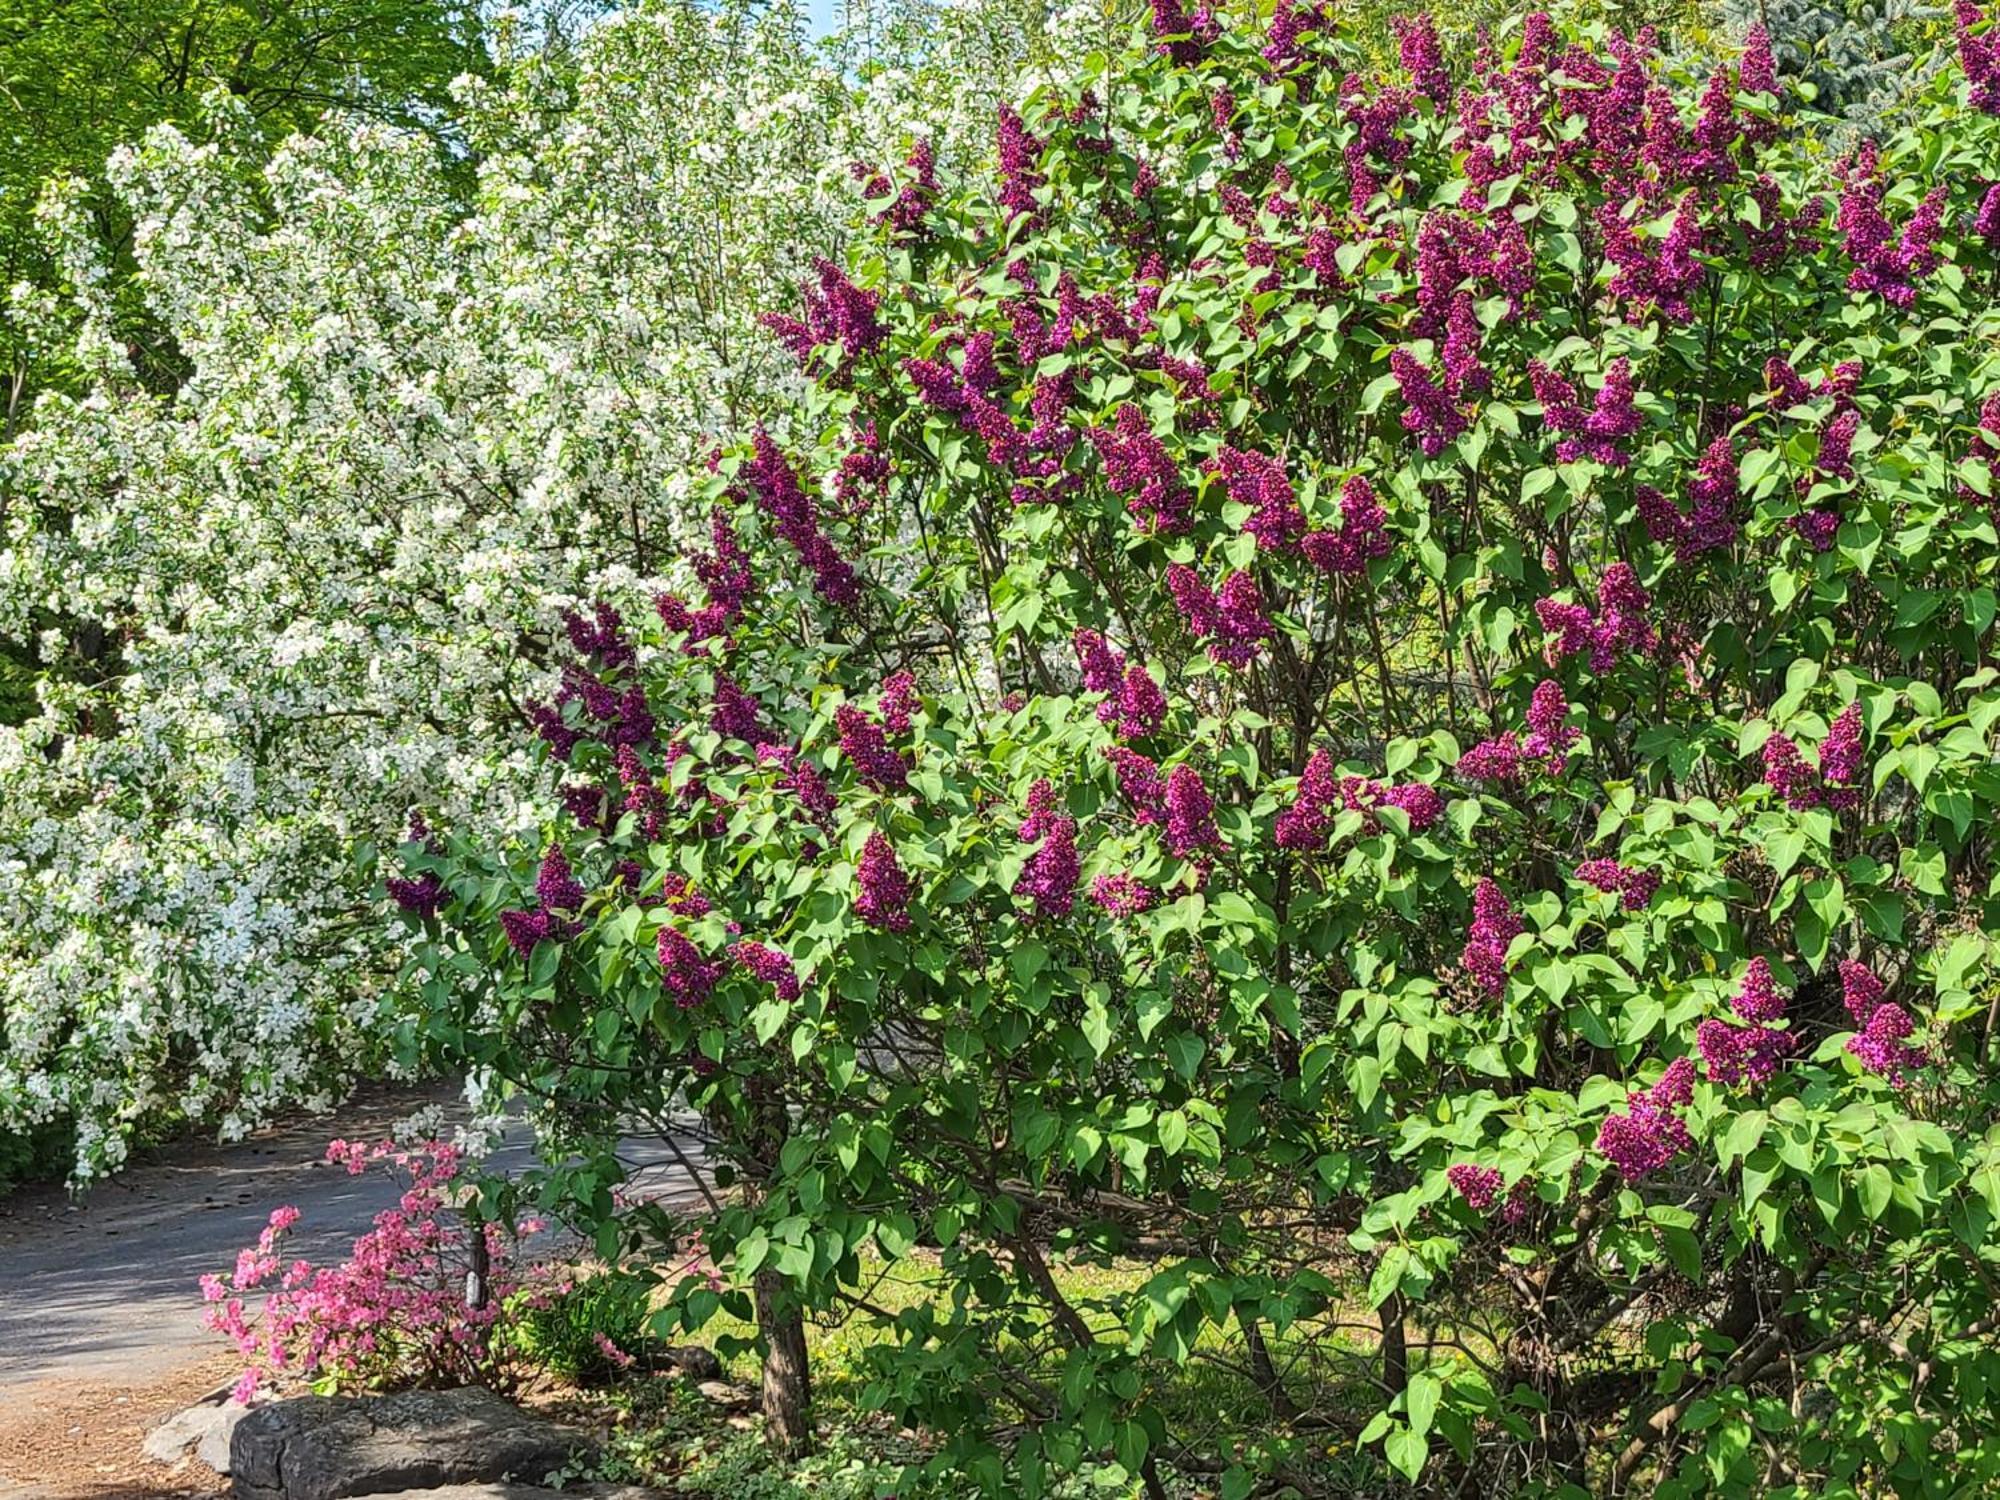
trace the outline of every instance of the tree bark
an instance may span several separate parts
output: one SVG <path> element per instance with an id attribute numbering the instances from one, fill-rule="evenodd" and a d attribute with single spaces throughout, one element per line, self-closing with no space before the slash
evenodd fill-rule
<path id="1" fill-rule="evenodd" d="M 1300 1414 L 1287 1391 L 1271 1357 L 1256 1315 L 1246 1314 L 1240 1306 L 1237 1312 L 1253 1377 L 1270 1406 L 1273 1416 L 1282 1421 L 1291 1421 Z"/>
<path id="2" fill-rule="evenodd" d="M 768 1442 L 793 1458 L 810 1452 L 813 1445 L 810 1377 L 803 1315 L 789 1291 L 785 1278 L 775 1270 L 763 1267 L 754 1274 L 755 1317 L 765 1346 L 760 1395 Z"/>
<path id="3" fill-rule="evenodd" d="M 1380 1315 L 1383 1383 L 1392 1396 L 1405 1390 L 1408 1378 L 1408 1356 L 1403 1297 L 1397 1292 L 1383 1304 Z"/>

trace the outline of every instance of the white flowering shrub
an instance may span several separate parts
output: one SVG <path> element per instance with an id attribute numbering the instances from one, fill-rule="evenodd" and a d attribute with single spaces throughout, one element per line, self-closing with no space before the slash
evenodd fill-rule
<path id="1" fill-rule="evenodd" d="M 49 395 L 0 458 L 0 637 L 32 643 L 42 665 L 33 714 L 0 734 L 0 1134 L 73 1120 L 80 1176 L 115 1168 L 147 1124 L 184 1117 L 236 1133 L 281 1104 L 327 1105 L 356 1072 L 393 1066 L 394 1040 L 375 1021 L 396 972 L 371 851 L 417 806 L 500 832 L 538 821 L 518 707 L 541 691 L 560 607 L 579 596 L 642 596 L 675 552 L 688 473 L 715 434 L 781 406 L 796 368 L 757 319 L 792 305 L 815 255 L 840 251 L 842 226 L 866 210 L 852 163 L 895 162 L 927 140 L 944 172 L 988 147 L 998 95 L 1034 86 L 1047 59 L 1081 59 L 1112 24 L 1096 3 L 1060 15 L 989 1 L 851 13 L 843 34 L 812 44 L 797 12 L 658 6 L 595 27 L 565 68 L 518 58 L 501 86 L 465 82 L 458 93 L 477 169 L 440 159 L 431 143 L 375 125 L 342 125 L 268 148 L 229 101 L 218 101 L 204 141 L 163 126 L 110 162 L 110 181 L 137 224 L 134 250 L 147 301 L 191 372 L 176 392 L 144 389 L 112 333 L 105 267 L 71 183 L 51 187 L 44 216 L 71 285 L 68 299 L 16 296 L 16 327 L 46 344 L 60 338 L 93 378 L 81 395 Z"/>

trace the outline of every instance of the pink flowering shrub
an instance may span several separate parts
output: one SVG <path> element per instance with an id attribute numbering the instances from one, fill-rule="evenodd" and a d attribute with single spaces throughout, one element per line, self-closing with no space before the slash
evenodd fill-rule
<path id="1" fill-rule="evenodd" d="M 1996 496 L 1993 25 L 1962 7 L 1967 63 L 1938 70 L 1903 126 L 1844 153 L 1822 149 L 1761 32 L 1681 66 L 1653 42 L 1528 16 L 1461 60 L 1412 19 L 1387 75 L 1367 67 L 1332 6 L 1186 9 L 1167 2 L 1086 88 L 999 117 L 991 172 L 958 181 L 887 164 L 873 202 L 906 205 L 815 274 L 783 321 L 809 391 L 783 428 L 737 433 L 697 481 L 718 520 L 673 594 L 591 614 L 530 719 L 565 815 L 518 849 L 473 826 L 404 846 L 417 948 L 413 1037 L 550 1099 L 595 1153 L 553 1177 L 579 1214 L 628 1246 L 645 1235 L 603 1205 L 619 1114 L 693 1111 L 727 1196 L 699 1212 L 723 1287 L 683 1276 L 670 1308 L 690 1328 L 725 1308 L 758 1318 L 773 1432 L 805 1442 L 804 1313 L 877 1316 L 866 1397 L 994 1494 L 1043 1494 L 1087 1454 L 1112 1458 L 1157 1497 L 1171 1467 L 1237 1495 L 1292 1482 L 1339 1430 L 1423 1493 L 1929 1493 L 2000 1482 L 2000 1392 L 1988 1333 L 2000 1313 L 2000 1148 L 1992 1077 Z M 1266 1416 L 1255 1443 L 1223 1450 L 1162 1391 L 1211 1354 Z M 893 1316 L 871 1300 L 872 1261 L 920 1254 L 937 1299 Z M 1116 1262 L 1144 1274 L 1071 1292 L 1058 1269 Z M 1378 1326 L 1365 1360 L 1336 1335 L 1361 1307 Z"/>
<path id="2" fill-rule="evenodd" d="M 509 1371 L 496 1352 L 494 1336 L 508 1299 L 523 1287 L 512 1235 L 501 1225 L 466 1223 L 451 1202 L 465 1164 L 455 1148 L 441 1141 L 414 1148 L 335 1140 L 325 1158 L 355 1176 L 375 1166 L 403 1174 L 409 1183 L 394 1207 L 382 1210 L 343 1263 L 319 1266 L 285 1254 L 286 1235 L 301 1221 L 298 1208 L 275 1209 L 255 1245 L 242 1251 L 232 1272 L 201 1277 L 206 1326 L 230 1339 L 247 1363 L 234 1395 L 247 1402 L 265 1380 L 282 1377 L 343 1389 L 508 1384 Z M 468 1276 L 478 1266 L 485 1283 L 476 1303 L 470 1299 Z M 476 1256 L 475 1236 L 484 1242 L 484 1256 Z"/>

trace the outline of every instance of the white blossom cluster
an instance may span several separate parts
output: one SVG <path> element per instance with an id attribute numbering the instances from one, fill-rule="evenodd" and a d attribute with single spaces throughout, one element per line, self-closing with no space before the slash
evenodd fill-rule
<path id="1" fill-rule="evenodd" d="M 1025 0 L 851 8 L 844 32 L 813 44 L 795 11 L 649 7 L 592 28 L 568 70 L 515 58 L 504 83 L 460 86 L 465 161 L 378 125 L 336 122 L 268 151 L 229 101 L 217 101 L 204 145 L 166 126 L 112 160 L 109 177 L 137 224 L 134 247 L 145 298 L 191 372 L 172 394 L 144 389 L 114 332 L 106 268 L 72 183 L 51 188 L 45 214 L 73 286 L 66 301 L 17 295 L 13 314 L 45 340 L 60 337 L 93 379 L 82 395 L 49 395 L 0 458 L 0 634 L 41 641 L 47 671 L 36 717 L 0 734 L 0 1131 L 67 1116 L 78 1125 L 80 1177 L 116 1168 L 139 1125 L 178 1114 L 238 1133 L 281 1105 L 327 1106 L 357 1072 L 386 1066 L 379 1009 L 396 982 L 398 930 L 358 852 L 397 844 L 409 809 L 498 840 L 549 817 L 516 707 L 545 690 L 562 605 L 604 593 L 640 609 L 692 525 L 685 477 L 715 436 L 780 408 L 793 373 L 756 317 L 793 305 L 794 287 L 860 211 L 850 162 L 899 163 L 918 134 L 934 142 L 947 179 L 989 158 L 997 94 L 1034 87 L 1039 59 L 1084 57 L 1119 22 L 1095 2 L 1054 15 Z"/>

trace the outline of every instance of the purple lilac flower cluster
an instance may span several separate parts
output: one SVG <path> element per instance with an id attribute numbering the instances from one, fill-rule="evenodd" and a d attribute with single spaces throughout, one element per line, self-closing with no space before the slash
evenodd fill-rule
<path id="1" fill-rule="evenodd" d="M 1225 445 L 1204 465 L 1205 471 L 1221 480 L 1233 501 L 1248 506 L 1252 513 L 1243 523 L 1242 530 L 1254 538 L 1260 551 L 1279 553 L 1294 549 L 1307 530 L 1307 520 L 1281 462 L 1270 456 Z"/>
<path id="2" fill-rule="evenodd" d="M 1254 576 L 1246 571 L 1231 572 L 1213 593 L 1190 566 L 1176 563 L 1169 566 L 1167 577 L 1168 590 L 1193 636 L 1206 641 L 1209 656 L 1215 661 L 1238 669 L 1247 667 L 1274 633 Z"/>
<path id="3" fill-rule="evenodd" d="M 740 616 L 745 602 L 754 590 L 754 575 L 727 514 L 719 506 L 712 511 L 710 521 L 712 552 L 692 554 L 689 561 L 706 589 L 708 603 L 693 610 L 680 596 L 666 591 L 654 597 L 655 610 L 669 630 L 689 637 L 685 649 L 694 654 L 706 642 L 729 632 Z"/>
<path id="4" fill-rule="evenodd" d="M 879 930 L 900 933 L 907 931 L 912 923 L 909 908 L 911 885 L 898 860 L 894 848 L 878 829 L 870 833 L 857 868 L 859 891 L 855 901 L 855 910 L 865 922 Z"/>
<path id="5" fill-rule="evenodd" d="M 1770 1080 L 1796 1045 L 1796 1035 L 1765 1024 L 1783 1019 L 1785 1005 L 1767 961 L 1760 956 L 1751 960 L 1730 1006 L 1744 1025 L 1715 1018 L 1705 1019 L 1697 1029 L 1696 1044 L 1710 1079 L 1725 1087 L 1743 1083 L 1755 1088 Z"/>
<path id="6" fill-rule="evenodd" d="M 1819 748 L 1819 765 L 1815 770 L 1788 736 L 1773 732 L 1762 747 L 1763 781 L 1795 812 L 1822 806 L 1846 812 L 1860 805 L 1865 749 L 1860 704 L 1850 703 L 1833 721 Z"/>
<path id="7" fill-rule="evenodd" d="M 424 871 L 413 877 L 387 876 L 384 882 L 388 894 L 401 910 L 423 918 L 435 917 L 447 893 L 441 877 L 434 871 Z M 427 854 L 436 856 L 442 853 L 442 847 L 421 813 L 413 810 L 409 816 L 407 841 L 422 846 Z"/>
<path id="8" fill-rule="evenodd" d="M 1915 1029 L 1915 1020 L 1904 1007 L 1883 999 L 1887 987 L 1866 965 L 1854 960 L 1843 960 L 1839 966 L 1844 1002 L 1857 1030 L 1845 1049 L 1871 1071 L 1885 1077 L 1894 1087 L 1903 1087 L 1910 1072 L 1927 1065 L 1929 1058 L 1923 1049 L 1910 1045 L 1907 1040 Z"/>
<path id="9" fill-rule="evenodd" d="M 1123 654 L 1114 649 L 1100 632 L 1081 627 L 1073 634 L 1072 643 L 1076 651 L 1085 690 L 1106 695 L 1096 708 L 1098 720 L 1112 726 L 1119 739 L 1145 738 L 1160 732 L 1168 707 L 1160 686 L 1143 663 L 1128 662 Z"/>
<path id="10" fill-rule="evenodd" d="M 539 942 L 565 943 L 579 931 L 579 924 L 564 914 L 580 910 L 587 893 L 574 874 L 565 852 L 552 844 L 539 865 L 536 883 L 536 909 L 502 911 L 499 922 L 509 943 L 520 957 L 528 959 Z"/>
<path id="11" fill-rule="evenodd" d="M 835 720 L 842 756 L 865 784 L 886 795 L 902 790 L 907 784 L 908 767 L 902 756 L 889 746 L 880 725 L 864 711 L 850 704 L 842 704 L 835 710 Z"/>
<path id="12" fill-rule="evenodd" d="M 1306 558 L 1322 572 L 1353 577 L 1365 573 L 1369 562 L 1388 556 L 1393 544 L 1386 527 L 1387 517 L 1368 478 L 1357 473 L 1344 481 L 1340 498 L 1341 527 L 1336 531 L 1314 529 L 1304 536 L 1299 545 Z"/>
<path id="13" fill-rule="evenodd" d="M 598 601 L 589 617 L 573 610 L 563 610 L 562 618 L 572 649 L 581 657 L 592 660 L 602 669 L 616 671 L 631 667 L 636 660 L 636 650 L 623 634 L 623 621 L 620 612 L 608 602 Z"/>
<path id="14" fill-rule="evenodd" d="M 763 722 L 761 704 L 724 671 L 718 670 L 715 675 L 714 704 L 710 717 L 710 728 L 724 739 L 733 739 L 754 747 L 770 741 L 771 737 Z"/>
<path id="15" fill-rule="evenodd" d="M 923 230 L 925 217 L 937 200 L 939 188 L 935 173 L 936 161 L 934 148 L 928 140 L 918 140 L 904 161 L 905 178 L 900 189 L 882 172 L 858 162 L 852 166 L 853 176 L 862 184 L 865 197 L 872 202 L 890 201 L 871 216 L 871 221 L 900 237 L 916 236 Z"/>
<path id="16" fill-rule="evenodd" d="M 1473 919 L 1461 956 L 1462 964 L 1475 983 L 1490 997 L 1502 996 L 1506 987 L 1506 957 L 1511 941 L 1523 931 L 1521 922 L 1503 889 L 1490 877 L 1481 877 L 1475 888 L 1473 898 Z"/>
<path id="17" fill-rule="evenodd" d="M 1307 853 L 1324 851 L 1334 817 L 1342 810 L 1360 813 L 1364 832 L 1372 835 L 1382 829 L 1377 809 L 1394 806 L 1405 814 L 1412 832 L 1425 832 L 1442 815 L 1444 804 L 1439 792 L 1425 782 L 1387 785 L 1366 777 L 1338 774 L 1330 751 L 1321 748 L 1310 756 L 1300 779 L 1294 802 L 1281 812 L 1275 823 L 1274 838 L 1279 847 Z"/>
<path id="18" fill-rule="evenodd" d="M 1684 562 L 1702 553 L 1733 545 L 1741 531 L 1734 514 L 1738 499 L 1738 463 L 1729 434 L 1720 435 L 1703 451 L 1688 487 L 1691 509 L 1683 514 L 1668 497 L 1650 485 L 1635 485 L 1635 499 L 1641 520 L 1653 541 L 1674 547 L 1677 559 Z"/>
<path id="19" fill-rule="evenodd" d="M 676 927 L 669 925 L 660 928 L 656 941 L 656 951 L 662 971 L 663 990 L 680 1009 L 691 1009 L 704 1003 L 710 998 L 724 967 L 718 962 L 707 960 L 691 940 Z"/>
<path id="20" fill-rule="evenodd" d="M 1537 359 L 1529 362 L 1530 379 L 1547 429 L 1563 435 L 1555 448 L 1559 462 L 1594 461 L 1617 469 L 1628 466 L 1632 457 L 1622 445 L 1641 430 L 1644 420 L 1637 406 L 1629 362 L 1621 357 L 1609 362 L 1590 412 L 1582 409 L 1575 386 Z"/>
<path id="21" fill-rule="evenodd" d="M 998 136 L 998 164 L 1001 181 L 999 202 L 1010 218 L 1033 218 L 1036 209 L 1034 194 L 1045 180 L 1036 168 L 1045 143 L 1029 131 L 1019 113 L 1009 105 L 1003 105 L 999 113 Z"/>
<path id="22" fill-rule="evenodd" d="M 1025 864 L 1012 890 L 1015 896 L 1031 903 L 1035 918 L 1060 918 L 1070 915 L 1081 876 L 1081 866 L 1076 843 L 1077 821 L 1060 811 L 1054 787 L 1045 777 L 1030 787 L 1028 816 L 1020 826 L 1020 838 L 1025 842 L 1040 840 L 1040 845 Z"/>
<path id="23" fill-rule="evenodd" d="M 1599 858 L 1580 862 L 1576 867 L 1575 873 L 1578 879 L 1603 893 L 1619 895 L 1622 909 L 1636 912 L 1649 905 L 1662 881 L 1658 871 L 1629 867 L 1612 858 Z"/>
<path id="24" fill-rule="evenodd" d="M 1115 919 L 1122 919 L 1149 910 L 1154 900 L 1154 892 L 1130 874 L 1097 875 L 1091 885 L 1091 901 Z"/>
<path id="25" fill-rule="evenodd" d="M 1467 416 L 1449 389 L 1449 376 L 1442 385 L 1432 369 L 1407 349 L 1399 348 L 1390 353 L 1390 373 L 1394 376 L 1403 403 L 1402 424 L 1415 438 L 1419 449 L 1427 458 L 1437 456 L 1468 428 Z"/>
<path id="26" fill-rule="evenodd" d="M 1468 1163 L 1458 1163 L 1447 1169 L 1447 1180 L 1470 1208 L 1481 1213 L 1487 1211 L 1497 1199 L 1503 1183 L 1502 1174 L 1496 1169 Z"/>
<path id="27" fill-rule="evenodd" d="M 1213 802 L 1200 774 L 1193 766 L 1184 763 L 1174 767 L 1167 777 L 1162 802 L 1164 821 L 1164 841 L 1169 852 L 1177 858 L 1190 861 L 1221 845 L 1222 839 L 1213 818 Z"/>
<path id="28" fill-rule="evenodd" d="M 1544 631 L 1552 637 L 1545 650 L 1551 664 L 1587 650 L 1592 671 L 1609 672 L 1622 651 L 1648 656 L 1658 649 L 1658 636 L 1648 617 L 1652 601 L 1630 564 L 1620 561 L 1607 567 L 1599 583 L 1597 608 L 1546 598 L 1536 601 L 1536 616 Z"/>
<path id="29" fill-rule="evenodd" d="M 1652 1089 L 1629 1092 L 1624 1113 L 1608 1115 L 1600 1128 L 1595 1146 L 1627 1180 L 1637 1181 L 1665 1166 L 1672 1158 L 1693 1145 L 1685 1124 L 1676 1111 L 1691 1101 L 1695 1068 L 1689 1057 L 1676 1058 Z"/>
<path id="30" fill-rule="evenodd" d="M 730 946 L 729 953 L 738 965 L 758 980 L 772 986 L 780 999 L 789 1002 L 797 1000 L 802 992 L 802 985 L 790 957 L 774 947 L 750 940 L 741 940 Z"/>
<path id="31" fill-rule="evenodd" d="M 822 256 L 813 260 L 814 282 L 800 289 L 805 318 L 781 313 L 766 314 L 760 321 L 792 354 L 804 369 L 811 370 L 817 349 L 838 348 L 840 357 L 833 370 L 838 378 L 856 360 L 880 348 L 887 335 L 878 318 L 879 294 L 856 286 L 836 264 Z"/>
<path id="32" fill-rule="evenodd" d="M 1975 109 L 1990 115 L 2000 115 L 2000 27 L 1980 26 L 1984 17 L 1980 6 L 1971 0 L 1957 0 L 1954 10 L 1959 58 L 1970 87 L 1970 101 Z"/>
<path id="33" fill-rule="evenodd" d="M 1104 467 L 1107 485 L 1114 494 L 1127 497 L 1127 508 L 1144 532 L 1177 535 L 1188 527 L 1193 497 L 1163 442 L 1152 431 L 1140 407 L 1125 404 L 1116 411 L 1111 428 L 1092 428 L 1088 434 Z"/>
<path id="34" fill-rule="evenodd" d="M 883 727 L 889 734 L 901 737 L 910 734 L 914 715 L 921 705 L 913 673 L 907 670 L 899 670 L 884 680 L 878 705 L 882 718 Z"/>
<path id="35" fill-rule="evenodd" d="M 770 517 L 778 534 L 793 547 L 813 575 L 815 590 L 827 603 L 841 609 L 852 608 L 860 598 L 860 581 L 851 564 L 843 558 L 821 529 L 818 514 L 787 460 L 767 434 L 760 429 L 754 436 L 752 460 L 745 472 L 760 508 Z"/>
<path id="36" fill-rule="evenodd" d="M 870 418 L 855 424 L 852 444 L 842 458 L 835 475 L 834 497 L 843 513 L 851 517 L 865 514 L 885 492 L 895 469 L 884 448 L 876 423 Z"/>
<path id="37" fill-rule="evenodd" d="M 1894 306 L 1905 309 L 1914 305 L 1917 295 L 1916 282 L 1936 268 L 1941 258 L 1934 245 L 1942 232 L 1946 185 L 1932 188 L 1899 235 L 1882 209 L 1884 190 L 1877 144 L 1865 142 L 1849 163 L 1836 221 L 1852 266 L 1847 284 L 1851 291 L 1877 293 Z"/>
<path id="38" fill-rule="evenodd" d="M 1544 679 L 1534 688 L 1527 716 L 1528 733 L 1525 739 L 1512 730 L 1480 742 L 1461 754 L 1457 768 L 1462 776 L 1503 785 L 1518 783 L 1531 763 L 1539 763 L 1549 776 L 1561 776 L 1567 766 L 1568 753 L 1581 737 L 1581 732 L 1567 725 L 1569 706 L 1561 686 L 1555 679 Z"/>

